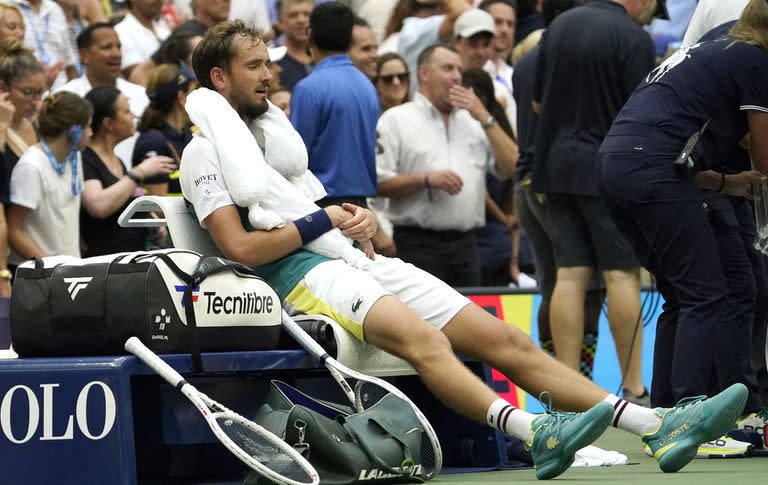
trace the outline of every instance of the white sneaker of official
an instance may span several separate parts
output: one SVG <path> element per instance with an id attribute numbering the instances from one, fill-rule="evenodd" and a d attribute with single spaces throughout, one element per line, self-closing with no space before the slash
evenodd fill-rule
<path id="1" fill-rule="evenodd" d="M 727 436 L 724 436 L 715 440 L 703 444 L 699 446 L 696 458 L 729 458 L 746 456 L 750 454 L 754 447 L 751 443 L 744 442 L 736 440 Z M 649 447 L 646 445 L 644 451 L 647 456 L 653 456 Z"/>
<path id="2" fill-rule="evenodd" d="M 737 429 L 753 430 L 759 433 L 763 440 L 763 442 L 768 444 L 768 440 L 766 440 L 766 427 L 768 424 L 768 407 L 756 413 L 752 413 L 737 421 Z"/>

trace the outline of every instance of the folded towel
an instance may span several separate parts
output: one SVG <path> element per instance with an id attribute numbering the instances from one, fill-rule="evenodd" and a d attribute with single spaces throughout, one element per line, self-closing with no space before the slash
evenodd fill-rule
<path id="1" fill-rule="evenodd" d="M 319 181 L 306 169 L 307 155 L 303 141 L 284 116 L 271 115 L 262 124 L 256 123 L 255 131 L 263 137 L 267 154 L 275 158 L 280 167 L 287 175 L 282 174 L 272 167 L 272 161 L 265 157 L 254 136 L 244 122 L 223 96 L 216 92 L 205 88 L 199 88 L 188 95 L 185 108 L 193 122 L 205 138 L 212 142 L 218 154 L 223 177 L 235 204 L 248 209 L 249 222 L 256 229 L 268 230 L 276 228 L 320 209 L 314 202 L 316 195 L 325 193 Z M 370 261 L 363 252 L 353 247 L 350 240 L 343 236 L 338 229 L 334 229 L 307 245 L 305 249 L 335 259 L 341 259 L 361 269 L 368 267 Z M 289 181 L 290 176 L 296 184 Z"/>
<path id="2" fill-rule="evenodd" d="M 585 467 L 612 466 L 627 465 L 628 461 L 627 456 L 615 451 L 604 450 L 595 446 L 590 445 L 577 451 L 575 455 L 575 460 L 571 466 L 574 467 Z"/>
<path id="3" fill-rule="evenodd" d="M 292 125 L 281 109 L 269 102 L 267 112 L 256 118 L 249 127 L 256 141 L 261 148 L 269 165 L 298 188 L 314 202 L 328 195 L 322 184 L 308 169 L 308 154 L 302 138 Z"/>

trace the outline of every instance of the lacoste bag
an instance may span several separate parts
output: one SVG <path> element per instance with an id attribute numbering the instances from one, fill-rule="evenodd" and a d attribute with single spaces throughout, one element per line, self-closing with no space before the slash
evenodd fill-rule
<path id="1" fill-rule="evenodd" d="M 321 485 L 376 484 L 419 482 L 423 481 L 418 475 L 422 431 L 419 422 L 410 405 L 401 399 L 391 394 L 367 410 L 357 413 L 350 407 L 317 400 L 280 381 L 272 381 L 266 400 L 257 414 L 255 421 L 282 438 L 304 456 L 318 472 Z M 252 472 L 245 480 L 246 485 L 266 483 L 260 475 Z"/>
<path id="2" fill-rule="evenodd" d="M 124 342 L 135 335 L 156 353 L 192 353 L 196 370 L 200 370 L 199 351 L 254 350 L 275 348 L 280 332 L 280 302 L 275 292 L 248 267 L 219 257 L 202 255 L 188 250 L 169 249 L 165 250 L 117 254 L 84 259 L 65 257 L 48 257 L 23 262 L 16 271 L 10 311 L 12 345 L 20 356 L 71 356 L 124 354 Z"/>

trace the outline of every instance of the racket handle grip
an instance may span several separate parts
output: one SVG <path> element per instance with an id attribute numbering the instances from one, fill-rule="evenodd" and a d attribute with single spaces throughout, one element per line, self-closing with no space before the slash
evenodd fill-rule
<path id="1" fill-rule="evenodd" d="M 177 386 L 179 382 L 185 380 L 180 374 L 143 344 L 138 338 L 134 336 L 128 339 L 124 346 L 126 350 L 137 357 L 151 368 L 173 386 Z"/>

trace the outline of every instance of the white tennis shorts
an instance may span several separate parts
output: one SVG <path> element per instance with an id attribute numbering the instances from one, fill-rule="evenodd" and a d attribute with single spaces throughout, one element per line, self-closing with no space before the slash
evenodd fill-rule
<path id="1" fill-rule="evenodd" d="M 332 318 L 359 339 L 364 340 L 363 322 L 370 308 L 383 296 L 394 295 L 417 315 L 440 330 L 462 309 L 471 301 L 434 276 L 400 259 L 377 255 L 368 270 L 360 270 L 341 260 L 323 262 L 310 270 L 285 299 L 283 303 L 286 311 L 291 315 L 302 313 L 309 314 L 321 314 Z"/>

